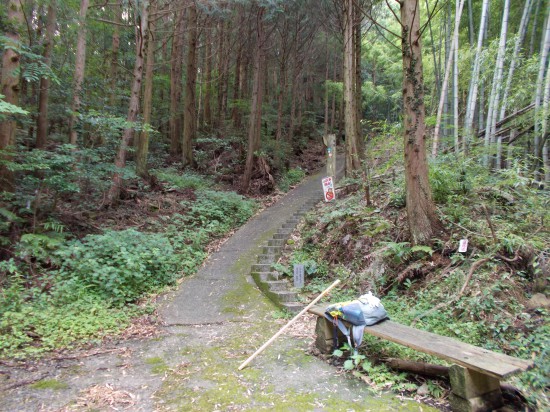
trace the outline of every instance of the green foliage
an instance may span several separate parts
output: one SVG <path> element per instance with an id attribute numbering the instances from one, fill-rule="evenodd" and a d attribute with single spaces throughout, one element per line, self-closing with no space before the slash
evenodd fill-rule
<path id="1" fill-rule="evenodd" d="M 212 186 L 212 183 L 205 177 L 195 173 L 188 171 L 181 173 L 174 169 L 168 168 L 169 169 L 155 170 L 151 170 L 151 174 L 155 175 L 161 182 L 165 182 L 171 187 L 181 189 L 203 189 Z"/>
<path id="2" fill-rule="evenodd" d="M 5 96 L 1 94 L 0 95 L 0 120 L 1 120 L 6 116 L 4 115 L 9 115 L 18 114 L 25 115 L 29 114 L 29 112 L 23 109 L 18 106 L 14 105 L 3 100 Z"/>
<path id="3" fill-rule="evenodd" d="M 149 131 L 151 141 L 156 135 L 156 131 L 152 128 L 150 124 L 145 124 L 139 121 L 133 122 L 128 121 L 126 117 L 118 116 L 106 111 L 90 109 L 88 111 L 78 115 L 82 127 L 81 135 L 85 138 L 83 142 L 87 142 L 89 147 L 93 147 L 94 144 L 99 143 L 107 144 L 112 150 L 118 147 L 120 137 L 125 129 L 132 129 L 136 132 Z M 130 152 L 133 149 L 129 148 Z"/>
<path id="4" fill-rule="evenodd" d="M 101 339 L 101 337 L 125 327 L 129 321 L 129 314 L 122 311 L 109 308 L 102 298 L 82 292 L 81 298 L 72 302 L 57 302 L 43 297 L 31 303 L 26 302 L 21 304 L 17 311 L 5 311 L 0 321 L 0 356 L 19 357 L 26 357 L 30 355 L 36 355 L 57 348 L 67 347 L 78 341 L 92 338 Z M 65 291 L 74 294 L 76 290 Z"/>
<path id="5" fill-rule="evenodd" d="M 5 312 L 13 311 L 17 311 L 29 295 L 29 291 L 24 288 L 24 277 L 20 272 L 13 258 L 5 261 L 0 261 L 0 279 L 4 280 L 0 286 L 0 319 Z"/>
<path id="6" fill-rule="evenodd" d="M 292 168 L 286 171 L 278 183 L 279 188 L 284 192 L 287 192 L 290 188 L 298 183 L 305 177 L 305 173 L 303 169 L 299 168 Z"/>
<path id="7" fill-rule="evenodd" d="M 41 55 L 34 53 L 32 49 L 21 42 L 14 42 L 14 40 L 4 35 L 0 35 L 0 49 L 4 50 L 9 49 L 13 50 L 25 61 L 24 65 L 20 66 L 14 75 L 20 76 L 25 82 L 38 82 L 42 78 L 49 78 L 53 83 L 58 85 L 60 84 L 60 80 L 51 68 L 44 62 L 44 58 Z"/>
<path id="8" fill-rule="evenodd" d="M 457 161 L 455 155 L 442 155 L 433 160 L 430 165 L 429 177 L 434 201 L 438 203 L 444 203 L 451 199 L 452 194 L 459 194 L 464 195 L 470 192 L 472 186 L 471 179 L 471 173 L 475 173 L 470 162 L 462 161 Z"/>
<path id="9" fill-rule="evenodd" d="M 56 252 L 56 257 L 63 261 L 59 274 L 65 281 L 80 284 L 107 300 L 114 306 L 120 306 L 126 303 L 135 301 L 145 293 L 172 283 L 177 279 L 179 267 L 174 248 L 170 242 L 165 236 L 158 234 L 145 234 L 132 229 L 121 231 L 108 231 L 100 235 L 88 235 L 81 241 L 73 241 L 65 248 Z"/>
<path id="10" fill-rule="evenodd" d="M 431 256 L 434 252 L 432 248 L 428 246 L 420 245 L 411 246 L 410 242 L 383 242 L 385 249 L 383 255 L 391 258 L 394 263 L 403 263 L 408 261 L 414 257 L 419 259 L 423 258 L 427 256 Z"/>
<path id="11" fill-rule="evenodd" d="M 342 97 L 343 91 L 343 84 L 344 83 L 335 81 L 329 80 L 324 81 L 324 85 L 326 92 L 328 92 L 329 97 L 336 96 L 334 97 L 340 98 L 341 95 Z"/>
<path id="12" fill-rule="evenodd" d="M 38 211 L 45 209 L 54 209 L 59 196 L 74 194 L 79 192 L 81 188 L 74 182 L 79 178 L 79 173 L 75 167 L 75 159 L 72 151 L 73 147 L 69 145 L 62 145 L 54 151 L 48 151 L 36 149 L 31 151 L 19 151 L 18 156 L 13 159 L 3 157 L 0 150 L 0 163 L 12 171 L 21 175 L 19 188 L 14 197 L 8 200 L 18 216 L 22 216 L 32 213 L 36 215 Z"/>
<path id="13" fill-rule="evenodd" d="M 0 293 L 0 356 L 23 357 L 38 355 L 53 349 L 69 347 L 79 342 L 101 338 L 108 334 L 115 333 L 127 325 L 132 317 L 145 312 L 148 308 L 136 308 L 127 303 L 138 301 L 148 293 L 157 291 L 167 285 L 173 284 L 181 275 L 194 273 L 207 255 L 205 249 L 208 242 L 247 220 L 256 211 L 257 203 L 232 192 L 216 192 L 212 190 L 197 190 L 197 200 L 183 202 L 181 212 L 148 223 L 148 227 L 157 233 L 143 233 L 133 229 L 118 231 L 106 231 L 101 234 L 85 236 L 82 240 L 68 240 L 65 226 L 51 218 L 36 228 L 42 231 L 24 234 L 15 251 L 19 264 L 14 259 L 0 262 L 0 279 L 4 280 Z M 205 180 L 193 175 L 191 179 L 197 187 L 205 185 Z"/>
<path id="14" fill-rule="evenodd" d="M 187 215 L 192 226 L 201 226 L 210 233 L 216 235 L 224 233 L 228 230 L 247 221 L 255 212 L 257 208 L 256 202 L 252 200 L 248 200 L 234 192 L 223 192 L 211 190 L 202 190 L 197 193 L 197 200 L 191 203 Z"/>
<path id="15" fill-rule="evenodd" d="M 291 257 L 289 264 L 285 265 L 280 263 L 275 263 L 272 265 L 273 269 L 286 276 L 292 277 L 294 272 L 294 265 L 300 264 L 304 266 L 304 272 L 307 277 L 311 279 L 309 286 L 309 290 L 313 292 L 317 291 L 315 285 L 320 285 L 321 289 L 317 292 L 323 291 L 322 286 L 325 284 L 323 279 L 328 270 L 326 263 L 318 261 L 317 256 L 303 249 L 294 252 Z"/>
<path id="16" fill-rule="evenodd" d="M 54 252 L 65 242 L 65 237 L 63 234 L 50 232 L 45 234 L 41 233 L 34 234 L 30 233 L 22 235 L 21 239 L 16 248 L 16 252 L 19 257 L 25 261 L 29 261 L 32 259 L 42 262 L 50 261 L 54 256 Z"/>
<path id="17" fill-rule="evenodd" d="M 416 389 L 416 385 L 408 382 L 406 373 L 397 373 L 389 368 L 384 364 L 375 365 L 363 354 L 351 354 L 343 363 L 343 369 L 347 371 L 352 372 L 355 376 L 360 377 L 369 382 L 371 386 L 378 390 L 412 391 Z M 351 350 L 346 342 L 341 348 L 334 351 L 332 355 L 337 358 L 342 358 L 346 352 L 350 354 Z"/>

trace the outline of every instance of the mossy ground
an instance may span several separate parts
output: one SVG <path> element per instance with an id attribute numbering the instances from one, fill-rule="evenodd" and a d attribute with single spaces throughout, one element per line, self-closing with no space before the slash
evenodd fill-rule
<path id="1" fill-rule="evenodd" d="M 70 386 L 66 383 L 55 379 L 44 379 L 46 380 L 41 380 L 30 385 L 32 388 L 37 389 L 46 389 L 59 390 L 66 389 Z"/>
<path id="2" fill-rule="evenodd" d="M 308 342 L 283 335 L 240 372 L 237 367 L 261 345 L 277 332 L 280 327 L 274 320 L 273 314 L 276 308 L 256 287 L 250 280 L 248 274 L 255 258 L 254 250 L 242 255 L 229 270 L 237 275 L 234 288 L 223 297 L 224 312 L 234 314 L 234 320 L 217 325 L 208 325 L 209 331 L 199 332 L 210 337 L 208 341 L 195 340 L 179 352 L 182 361 L 165 372 L 164 381 L 161 387 L 155 394 L 157 410 L 186 410 L 201 411 L 224 410 L 273 410 L 296 411 L 325 410 L 419 410 L 416 402 L 402 402 L 394 396 L 378 397 L 364 383 L 349 377 L 338 376 L 335 370 L 307 353 Z M 270 237 L 271 233 L 265 233 L 258 242 L 258 246 Z"/>

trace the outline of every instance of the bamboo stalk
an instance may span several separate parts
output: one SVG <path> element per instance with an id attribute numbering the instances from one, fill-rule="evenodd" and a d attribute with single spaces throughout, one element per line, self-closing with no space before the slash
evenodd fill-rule
<path id="1" fill-rule="evenodd" d="M 238 370 L 241 370 L 245 367 L 256 357 L 262 352 L 270 345 L 272 344 L 275 339 L 279 336 L 291 325 L 300 317 L 305 313 L 332 289 L 341 282 L 337 280 L 332 284 L 300 312 L 282 328 L 272 337 L 265 343 L 252 355 L 245 361 L 239 366 Z"/>

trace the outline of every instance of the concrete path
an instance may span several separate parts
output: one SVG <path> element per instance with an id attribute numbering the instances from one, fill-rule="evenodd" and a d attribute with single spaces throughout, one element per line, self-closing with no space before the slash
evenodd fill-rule
<path id="1" fill-rule="evenodd" d="M 287 322 L 275 319 L 278 309 L 259 290 L 250 277 L 250 270 L 260 252 L 260 246 L 275 233 L 292 214 L 314 197 L 321 200 L 321 175 L 317 174 L 290 192 L 274 205 L 258 214 L 234 234 L 217 252 L 212 254 L 203 267 L 195 276 L 185 279 L 175 292 L 162 297 L 159 313 L 165 324 L 162 335 L 151 339 L 139 339 L 112 344 L 95 356 L 53 360 L 36 365 L 34 370 L 14 370 L 13 379 L 25 379 L 29 375 L 60 384 L 49 387 L 22 386 L 0 394 L 0 411 L 71 411 L 75 410 L 184 411 L 255 411 L 259 410 L 294 411 L 429 411 L 429 407 L 410 400 L 401 400 L 393 394 L 381 396 L 374 394 L 363 381 L 338 373 L 337 369 L 307 353 L 313 342 L 310 333 L 300 334 L 304 327 L 314 328 L 314 318 L 302 322 L 301 329 L 281 337 L 245 369 L 238 372 L 237 367 Z M 94 401 L 93 390 L 99 393 Z"/>
<path id="2" fill-rule="evenodd" d="M 260 252 L 261 247 L 288 219 L 311 199 L 322 200 L 321 175 L 317 174 L 295 189 L 290 192 L 276 203 L 253 218 L 236 232 L 217 252 L 210 256 L 204 267 L 193 277 L 185 281 L 184 285 L 161 310 L 162 317 L 168 325 L 188 325 L 222 321 L 232 319 L 234 315 L 228 311 L 226 295 L 237 288 L 243 277 L 249 274 L 254 259 Z M 249 301 L 238 301 L 241 310 L 253 311 L 256 298 Z M 230 302 L 231 308 L 236 302 Z"/>
<path id="3" fill-rule="evenodd" d="M 312 199 L 322 200 L 321 174 L 316 174 L 293 190 L 271 207 L 256 216 L 234 234 L 194 277 L 185 281 L 180 289 L 162 307 L 161 314 L 172 334 L 196 335 L 199 329 L 203 335 L 188 348 L 184 362 L 201 365 L 201 379 L 192 378 L 184 384 L 176 378 L 169 381 L 157 393 L 168 410 L 235 410 L 334 411 L 429 410 L 422 404 L 401 401 L 393 395 L 379 397 L 373 394 L 364 382 L 338 374 L 335 368 L 307 353 L 312 343 L 311 338 L 303 339 L 283 336 L 242 371 L 237 371 L 237 367 L 285 323 L 275 323 L 273 316 L 278 310 L 255 286 L 250 276 L 250 269 L 261 252 L 261 247 L 291 216 Z M 309 318 L 310 328 L 314 327 L 314 319 Z M 186 404 L 190 397 L 193 404 Z"/>

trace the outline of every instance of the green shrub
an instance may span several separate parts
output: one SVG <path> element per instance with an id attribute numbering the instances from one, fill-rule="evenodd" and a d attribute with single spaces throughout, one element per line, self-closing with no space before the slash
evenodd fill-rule
<path id="1" fill-rule="evenodd" d="M 110 308 L 104 299 L 81 291 L 81 293 L 75 292 L 79 297 L 68 303 L 62 300 L 58 301 L 44 295 L 34 302 L 21 304 L 17 309 L 4 312 L 0 320 L 0 357 L 25 357 L 42 353 L 49 350 L 67 347 L 77 341 L 93 339 L 99 339 L 108 334 L 126 327 L 130 320 L 131 312 Z"/>
<path id="2" fill-rule="evenodd" d="M 108 231 L 100 235 L 88 235 L 81 241 L 72 241 L 68 247 L 58 251 L 57 255 L 64 261 L 59 273 L 64 280 L 72 280 L 84 285 L 116 306 L 135 301 L 144 293 L 174 282 L 178 276 L 178 266 L 174 248 L 167 238 L 160 234 L 149 234 L 141 233 L 133 229 L 121 231 Z"/>
<path id="3" fill-rule="evenodd" d="M 256 211 L 257 205 L 255 201 L 246 199 L 242 196 L 234 192 L 222 192 L 210 190 L 202 190 L 197 193 L 197 198 L 195 202 L 189 204 L 190 208 L 186 216 L 191 226 L 199 226 L 203 228 L 213 235 L 219 235 L 224 233 L 228 230 L 247 221 Z"/>
<path id="4" fill-rule="evenodd" d="M 294 185 L 300 182 L 305 176 L 305 171 L 298 167 L 299 168 L 292 168 L 287 171 L 280 180 L 278 184 L 279 188 L 284 192 L 286 192 Z"/>
<path id="5" fill-rule="evenodd" d="M 451 195 L 459 193 L 464 194 L 471 190 L 470 173 L 474 173 L 470 166 L 460 159 L 458 159 L 453 155 L 441 156 L 434 160 L 430 165 L 429 177 L 433 198 L 436 203 L 446 203 Z"/>
<path id="6" fill-rule="evenodd" d="M 192 189 L 201 189 L 210 187 L 212 184 L 209 180 L 202 176 L 188 171 L 181 173 L 174 169 L 164 169 L 162 170 L 155 170 L 151 171 L 151 174 L 155 175 L 159 180 L 168 184 L 169 186 L 181 189 L 191 188 Z"/>

